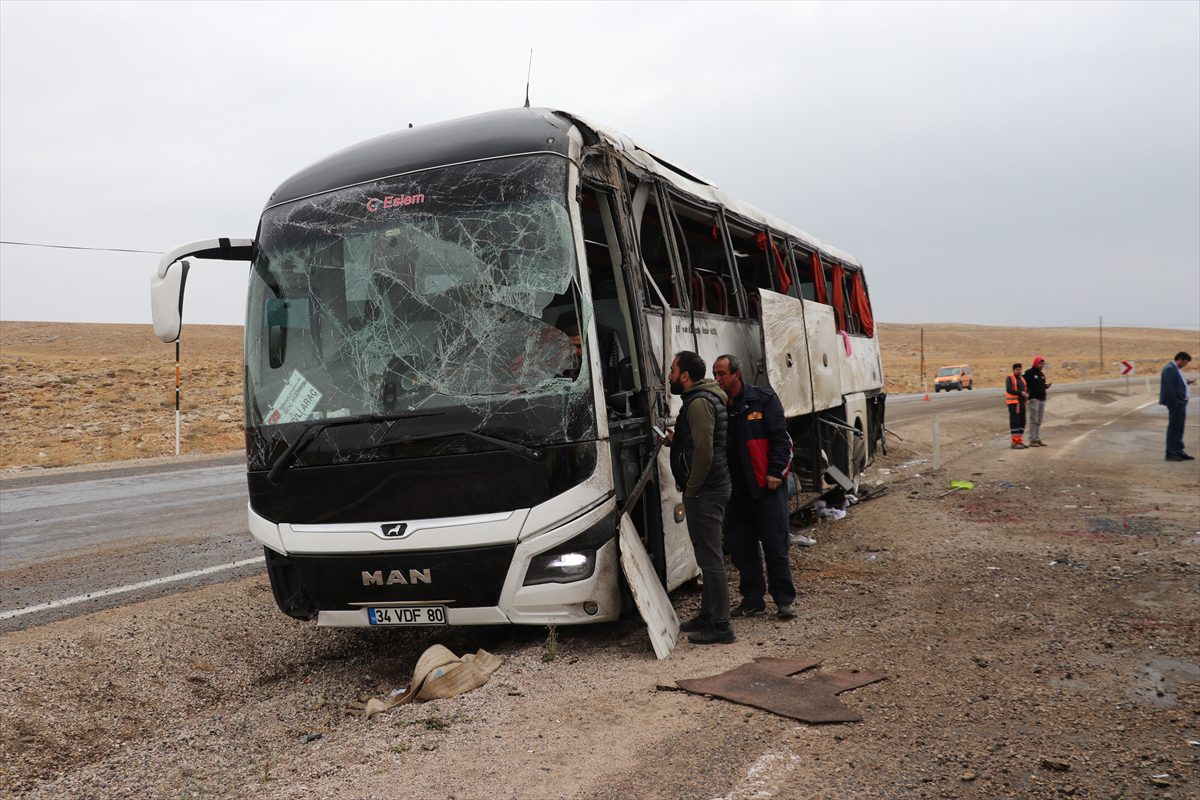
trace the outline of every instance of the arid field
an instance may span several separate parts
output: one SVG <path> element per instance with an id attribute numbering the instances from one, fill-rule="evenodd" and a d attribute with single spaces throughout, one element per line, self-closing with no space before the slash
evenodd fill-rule
<path id="1" fill-rule="evenodd" d="M 148 325 L 79 324 L 0 321 L 0 468 L 53 467 L 174 455 L 174 346 L 159 343 Z M 979 386 L 999 386 L 1014 360 L 1029 364 L 1035 354 L 1047 358 L 1049 379 L 1065 382 L 1116 376 L 1120 359 L 1137 361 L 1139 381 L 1148 376 L 1155 381 L 1162 363 L 1181 348 L 1200 355 L 1200 332 L 1136 328 L 1105 329 L 1103 339 L 1105 366 L 1100 368 L 1100 336 L 1096 328 L 1011 328 L 956 324 L 920 325 L 880 324 L 887 391 L 894 393 L 921 391 L 920 340 L 924 328 L 926 378 L 930 379 L 941 364 L 971 363 Z M 185 326 L 182 344 L 182 451 L 191 454 L 231 451 L 242 447 L 241 326 Z"/>

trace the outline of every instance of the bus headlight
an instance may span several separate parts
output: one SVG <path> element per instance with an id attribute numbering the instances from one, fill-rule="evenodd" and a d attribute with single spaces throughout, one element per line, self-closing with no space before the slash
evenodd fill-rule
<path id="1" fill-rule="evenodd" d="M 586 550 L 557 553 L 549 553 L 536 556 L 531 560 L 524 582 L 526 586 L 550 583 L 568 583 L 586 579 L 592 576 L 595 568 L 596 554 L 595 550 Z"/>

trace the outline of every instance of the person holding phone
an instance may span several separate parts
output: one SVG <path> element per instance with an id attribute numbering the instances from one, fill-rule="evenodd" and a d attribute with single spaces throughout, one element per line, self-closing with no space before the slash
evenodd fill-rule
<path id="1" fill-rule="evenodd" d="M 722 523 L 731 488 L 726 450 L 728 430 L 726 395 L 715 381 L 705 378 L 707 366 L 697 352 L 681 351 L 673 359 L 668 377 L 672 394 L 681 396 L 683 401 L 673 434 L 668 437 L 672 472 L 678 488 L 682 491 L 686 523 L 703 581 L 700 613 L 680 625 L 681 631 L 688 633 L 689 642 L 702 645 L 734 642 L 736 638 L 729 622 L 730 604 L 722 541 Z"/>
<path id="2" fill-rule="evenodd" d="M 1192 382 L 1184 377 L 1182 370 L 1191 362 L 1191 355 L 1185 351 L 1180 351 L 1162 370 L 1160 388 L 1160 404 L 1166 406 L 1168 411 L 1168 423 L 1166 437 L 1165 461 L 1190 461 L 1196 459 L 1184 451 L 1184 435 L 1187 406 L 1190 395 L 1189 387 Z"/>

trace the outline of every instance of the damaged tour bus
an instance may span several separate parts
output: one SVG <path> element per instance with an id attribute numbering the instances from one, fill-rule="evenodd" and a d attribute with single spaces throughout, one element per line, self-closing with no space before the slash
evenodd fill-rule
<path id="1" fill-rule="evenodd" d="M 812 495 L 854 484 L 883 436 L 884 398 L 880 356 L 863 272 L 856 260 L 642 149 L 619 133 L 563 112 L 527 108 L 490 113 L 379 137 L 334 154 L 285 181 L 268 200 L 254 240 L 221 239 L 182 245 L 164 256 L 151 282 L 156 335 L 166 343 L 179 340 L 186 272 L 195 259 L 249 261 L 244 386 L 250 533 L 263 544 L 274 597 L 284 613 L 322 625 L 565 624 L 613 620 L 622 612 L 622 569 L 639 604 L 698 575 L 666 453 L 656 446 L 652 426 L 670 422 L 679 405 L 664 381 L 674 351 L 694 349 L 710 364 L 722 352 L 739 355 L 746 381 L 770 384 L 782 399 L 794 439 L 796 490 Z"/>

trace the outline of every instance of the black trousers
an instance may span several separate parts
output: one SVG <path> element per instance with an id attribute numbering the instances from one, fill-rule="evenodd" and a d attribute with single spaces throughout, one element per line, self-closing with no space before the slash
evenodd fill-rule
<path id="1" fill-rule="evenodd" d="M 1007 404 L 1010 423 L 1010 435 L 1017 436 L 1023 435 L 1026 425 L 1026 404 L 1022 403 Z"/>
<path id="2" fill-rule="evenodd" d="M 765 605 L 764 596 L 768 590 L 778 607 L 793 604 L 796 595 L 788 549 L 789 518 L 785 485 L 756 501 L 744 494 L 735 494 L 730 500 L 725 512 L 726 546 L 740 575 L 739 589 L 743 604 L 750 607 L 761 607 Z M 763 575 L 764 562 L 766 569 L 766 582 Z"/>
<path id="3" fill-rule="evenodd" d="M 700 616 L 708 619 L 719 628 L 729 624 L 730 603 L 725 564 L 721 544 L 722 524 L 727 498 L 723 495 L 701 495 L 696 497 L 684 497 L 685 517 L 697 564 L 701 571 L 703 583 Z"/>
<path id="4" fill-rule="evenodd" d="M 1166 456 L 1184 455 L 1184 435 L 1187 407 L 1186 401 L 1167 406 L 1168 412 L 1168 424 L 1166 438 Z"/>

